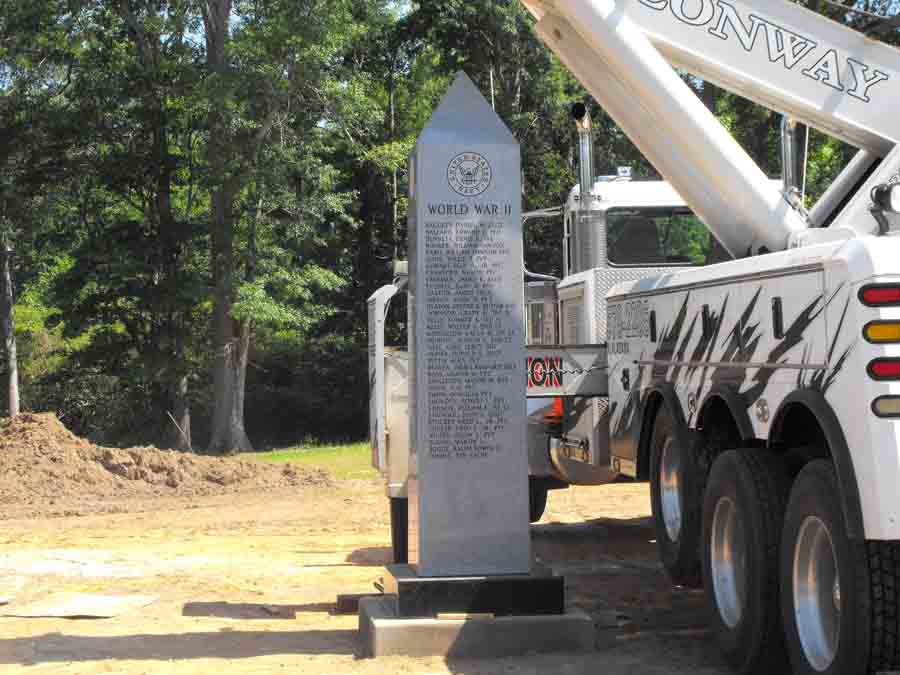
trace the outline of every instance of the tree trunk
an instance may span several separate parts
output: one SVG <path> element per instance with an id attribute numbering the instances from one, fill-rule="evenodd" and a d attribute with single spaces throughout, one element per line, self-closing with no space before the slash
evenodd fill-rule
<path id="1" fill-rule="evenodd" d="M 393 256 L 394 260 L 399 259 L 399 240 L 397 228 L 399 219 L 399 189 L 398 168 L 395 166 L 392 171 L 391 215 L 391 239 L 393 246 Z M 396 142 L 396 129 L 395 86 L 394 77 L 392 73 L 390 83 L 389 107 L 390 123 L 389 133 L 391 142 Z"/>
<path id="2" fill-rule="evenodd" d="M 20 413 L 19 388 L 14 313 L 14 297 L 11 270 L 12 249 L 5 247 L 2 252 L 2 294 L 2 302 L 0 302 L 0 323 L 2 323 L 2 330 L 5 349 L 8 378 L 8 408 L 10 417 L 15 417 Z"/>
<path id="3" fill-rule="evenodd" d="M 185 374 L 176 384 L 171 396 L 174 410 L 173 417 L 174 421 L 177 426 L 173 434 L 173 441 L 170 445 L 176 450 L 188 452 L 192 451 L 191 424 L 191 413 L 188 395 L 188 378 Z"/>
<path id="4" fill-rule="evenodd" d="M 246 381 L 251 331 L 250 321 L 243 321 L 238 326 L 239 334 L 235 342 L 235 348 L 233 361 L 231 365 L 231 374 L 234 380 L 233 393 L 231 399 L 232 405 L 228 423 L 229 433 L 234 445 L 227 450 L 232 453 L 241 452 L 252 452 L 254 449 L 245 431 L 244 418 Z"/>
<path id="5" fill-rule="evenodd" d="M 244 426 L 244 387 L 246 379 L 247 355 L 249 349 L 250 329 L 236 323 L 231 316 L 232 298 L 234 283 L 234 225 L 231 213 L 232 197 L 227 186 L 215 190 L 213 197 L 213 230 L 212 234 L 213 270 L 215 288 L 213 320 L 215 358 L 214 365 L 214 413 L 210 450 L 217 453 L 226 454 L 252 450 L 252 446 L 246 434 Z"/>
<path id="6" fill-rule="evenodd" d="M 213 186 L 211 203 L 211 260 L 214 286 L 213 331 L 214 364 L 213 368 L 214 408 L 210 451 L 227 454 L 253 449 L 244 429 L 244 388 L 250 334 L 235 324 L 231 313 L 235 277 L 233 205 L 238 190 L 234 177 L 228 173 L 228 160 L 232 152 L 225 116 L 226 98 L 216 93 L 210 101 L 208 118 L 209 132 L 208 153 L 210 180 Z M 207 52 L 207 66 L 212 73 L 223 74 L 228 71 L 226 44 L 229 36 L 229 28 L 232 0 L 207 0 L 203 5 L 204 24 Z"/>
<path id="7" fill-rule="evenodd" d="M 227 444 L 227 421 L 226 411 L 230 409 L 230 398 L 227 387 L 227 360 L 232 338 L 229 316 L 230 306 L 230 280 L 232 261 L 229 214 L 231 209 L 227 196 L 223 192 L 226 182 L 224 136 L 226 130 L 221 107 L 225 104 L 218 96 L 210 102 L 208 117 L 209 135 L 207 150 L 211 182 L 214 186 L 211 198 L 211 238 L 210 263 L 214 288 L 214 300 L 212 317 L 213 349 L 213 402 L 214 406 L 210 450 L 221 452 Z M 204 15 L 208 67 L 214 74 L 226 70 L 224 43 L 227 32 L 228 11 L 231 7 L 223 7 L 214 2 L 208 2 L 205 8 Z"/>
<path id="8" fill-rule="evenodd" d="M 182 371 L 173 384 L 170 396 L 173 413 L 173 420 L 178 429 L 173 429 L 172 441 L 169 446 L 175 449 L 188 452 L 192 451 L 191 410 L 189 396 L 189 374 Z M 184 363 L 185 355 L 185 350 L 182 336 L 176 332 L 175 341 L 174 366 L 179 367 Z M 181 329 L 180 324 L 175 329 Z"/>
<path id="9" fill-rule="evenodd" d="M 220 454 L 235 454 L 239 452 L 252 452 L 254 449 L 246 433 L 244 422 L 244 411 L 246 376 L 250 339 L 250 327 L 248 322 L 243 322 L 238 327 L 238 334 L 231 342 L 225 352 L 225 356 L 217 373 L 221 379 L 221 384 L 216 392 L 216 405 L 210 450 Z"/>
<path id="10" fill-rule="evenodd" d="M 220 368 L 217 373 L 221 379 L 222 408 L 218 408 L 219 398 L 216 399 L 216 416 L 211 445 L 212 449 L 223 454 L 233 454 L 241 451 L 250 452 L 254 449 L 246 433 L 244 419 L 246 381 L 252 325 L 249 320 L 238 322 L 232 320 L 230 314 L 230 295 L 228 295 L 228 313 L 221 315 L 228 320 L 228 330 L 232 331 L 229 347 L 222 354 L 224 358 L 218 364 Z M 256 213 L 250 227 L 249 234 L 247 280 L 252 283 L 256 274 L 257 244 L 256 234 L 259 221 L 262 216 L 263 203 L 261 195 L 257 201 Z M 223 266 L 221 271 L 223 275 L 234 275 L 233 255 L 227 267 Z"/>
<path id="11" fill-rule="evenodd" d="M 192 451 L 188 373 L 184 372 L 186 356 L 184 333 L 184 309 L 177 301 L 176 285 L 183 265 L 183 241 L 189 238 L 189 224 L 179 223 L 172 208 L 171 191 L 172 174 L 164 115 L 160 113 L 160 122 L 157 129 L 160 166 L 157 187 L 157 209 L 160 227 L 164 277 L 170 305 L 166 318 L 166 328 L 173 348 L 170 355 L 171 361 L 166 370 L 172 414 L 177 429 L 172 429 L 168 446 L 183 451 Z"/>

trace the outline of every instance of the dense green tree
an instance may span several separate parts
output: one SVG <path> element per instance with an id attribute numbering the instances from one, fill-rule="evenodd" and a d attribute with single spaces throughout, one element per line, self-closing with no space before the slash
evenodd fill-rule
<path id="1" fill-rule="evenodd" d="M 375 0 L 0 0 L 0 244 L 13 244 L 24 406 L 56 408 L 82 432 L 104 433 L 108 439 L 151 441 L 186 446 L 191 438 L 222 453 L 251 447 L 250 438 L 286 440 L 312 434 L 362 435 L 365 431 L 366 297 L 392 276 L 391 260 L 406 256 L 407 155 L 457 70 L 467 71 L 522 144 L 525 210 L 562 204 L 577 178 L 577 138 L 568 112 L 573 101 L 588 102 L 594 120 L 597 173 L 606 174 L 625 164 L 639 177 L 657 177 L 652 166 L 535 36 L 531 18 L 517 0 L 396 2 Z M 778 116 L 687 75 L 688 82 L 770 176 L 780 174 Z M 808 7 L 893 43 L 897 38 L 864 13 L 897 12 L 896 0 L 806 1 Z M 526 225 L 526 265 L 535 271 L 561 275 L 561 221 L 541 218 Z M 810 145 L 808 194 L 814 200 L 853 153 L 852 148 L 814 132 Z M 396 311 L 390 338 L 402 343 L 404 315 Z M 698 241 L 678 244 L 691 254 Z"/>
<path id="2" fill-rule="evenodd" d="M 68 142 L 73 137 L 74 127 L 67 116 L 66 92 L 72 83 L 74 62 L 81 28 L 71 16 L 62 19 L 66 3 L 49 0 L 35 3 L 19 3 L 14 0 L 3 0 L 0 4 L 0 167 L 0 248 L 2 259 L 0 318 L 3 330 L 4 369 L 9 379 L 8 411 L 14 415 L 19 409 L 18 363 L 13 304 L 15 293 L 12 270 L 18 254 L 27 258 L 34 253 L 34 236 L 42 230 L 40 217 L 46 213 L 49 202 L 47 192 L 66 179 L 65 171 Z"/>
<path id="3" fill-rule="evenodd" d="M 252 326 L 249 316 L 236 317 L 234 307 L 239 289 L 247 282 L 259 290 L 255 261 L 241 270 L 238 263 L 239 243 L 237 232 L 240 200 L 260 163 L 266 147 L 276 142 L 275 127 L 290 119 L 301 138 L 315 128 L 328 108 L 330 71 L 346 36 L 352 35 L 355 26 L 348 2 L 341 0 L 208 0 L 202 4 L 206 73 L 205 84 L 208 138 L 206 150 L 211 202 L 210 226 L 213 285 L 214 408 L 210 449 L 220 452 L 233 452 L 252 448 L 244 426 L 244 396 Z M 309 281 L 331 283 L 323 275 Z"/>
<path id="4" fill-rule="evenodd" d="M 73 150 L 90 158 L 90 170 L 77 175 L 56 198 L 60 228 L 79 216 L 82 235 L 72 254 L 80 261 L 58 279 L 57 303 L 72 320 L 67 327 L 70 334 L 92 329 L 91 349 L 82 352 L 82 365 L 98 368 L 129 383 L 148 400 L 149 435 L 177 447 L 191 447 L 191 422 L 188 384 L 193 368 L 189 358 L 195 308 L 204 295 L 203 266 L 196 259 L 197 246 L 202 246 L 202 228 L 197 226 L 199 171 L 196 160 L 199 115 L 192 105 L 190 93 L 199 80 L 194 64 L 198 52 L 189 35 L 197 27 L 188 3 L 123 0 L 88 7 L 80 18 L 87 31 L 74 66 L 78 71 L 66 96 L 81 125 Z"/>

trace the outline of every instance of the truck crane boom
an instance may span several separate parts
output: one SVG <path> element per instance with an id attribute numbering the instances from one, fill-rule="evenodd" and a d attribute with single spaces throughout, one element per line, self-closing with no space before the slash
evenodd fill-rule
<path id="1" fill-rule="evenodd" d="M 626 16 L 636 23 L 668 62 L 766 107 L 788 115 L 852 145 L 884 157 L 900 139 L 900 120 L 892 112 L 891 90 L 900 75 L 900 54 L 896 49 L 786 0 L 705 0 L 696 3 L 683 0 L 634 0 L 623 3 Z"/>
<path id="2" fill-rule="evenodd" d="M 679 0 L 523 0 L 538 20 L 536 31 L 698 215 L 730 253 L 738 257 L 783 249 L 808 227 L 808 220 L 793 207 L 669 65 L 681 67 L 863 148 L 871 156 L 885 156 L 900 138 L 900 122 L 886 104 L 879 105 L 879 94 L 900 76 L 900 52 L 783 0 L 756 2 L 752 11 L 745 4 L 712 0 L 688 3 Z"/>

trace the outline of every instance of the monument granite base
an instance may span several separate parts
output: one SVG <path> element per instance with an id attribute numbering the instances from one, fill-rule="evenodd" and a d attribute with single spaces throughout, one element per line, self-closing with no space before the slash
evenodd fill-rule
<path id="1" fill-rule="evenodd" d="M 398 616 L 396 598 L 390 595 L 360 600 L 359 627 L 363 656 L 370 657 L 394 656 L 442 656 L 464 658 L 487 658 L 513 656 L 531 653 L 593 650 L 595 642 L 594 623 L 590 616 L 579 610 L 561 614 L 518 616 L 505 616 L 493 618 L 408 618 Z"/>
<path id="2" fill-rule="evenodd" d="M 398 615 L 405 618 L 435 617 L 441 614 L 490 614 L 494 616 L 539 615 L 561 615 L 565 612 L 564 578 L 553 576 L 549 570 L 536 565 L 529 575 L 470 576 L 448 577 L 419 577 L 413 565 L 388 565 L 384 583 L 385 593 L 396 597 Z"/>

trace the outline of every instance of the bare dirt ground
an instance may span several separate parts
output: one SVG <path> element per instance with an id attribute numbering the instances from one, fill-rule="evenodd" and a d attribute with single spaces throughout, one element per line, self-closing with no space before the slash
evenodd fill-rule
<path id="1" fill-rule="evenodd" d="M 120 509 L 140 512 L 0 520 L 0 590 L 12 588 L 15 596 L 10 607 L 60 591 L 136 593 L 160 596 L 156 603 L 113 619 L 93 620 L 0 618 L 0 672 L 5 673 L 322 673 L 447 673 L 492 675 L 496 673 L 715 674 L 728 672 L 706 630 L 701 593 L 673 590 L 656 563 L 646 486 L 627 484 L 553 492 L 544 520 L 533 528 L 534 556 L 566 576 L 568 602 L 591 613 L 597 621 L 597 651 L 477 661 L 400 658 L 361 660 L 354 617 L 333 614 L 336 595 L 371 591 L 389 558 L 388 512 L 382 486 L 372 481 L 345 481 L 332 486 L 313 483 L 208 496 L 139 495 Z M 61 513 L 90 511 L 83 502 L 60 497 L 54 508 Z"/>
<path id="2" fill-rule="evenodd" d="M 331 484 L 330 478 L 323 471 L 306 469 L 286 464 L 277 466 L 228 458 L 208 457 L 147 447 L 133 448 L 108 448 L 95 445 L 71 433 L 52 413 L 21 415 L 0 420 L 0 519 L 154 510 L 158 499 L 176 497 L 187 498 L 254 491 Z"/>

